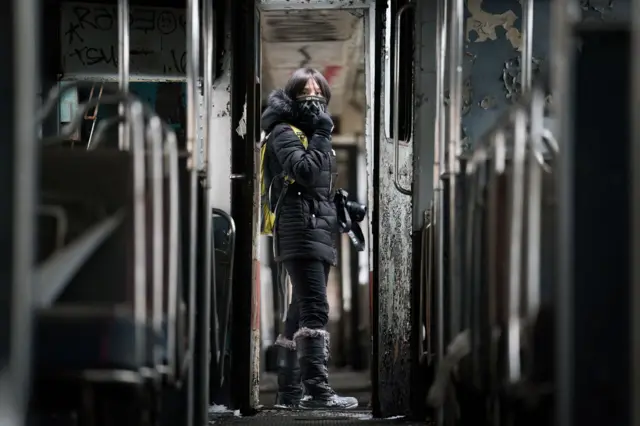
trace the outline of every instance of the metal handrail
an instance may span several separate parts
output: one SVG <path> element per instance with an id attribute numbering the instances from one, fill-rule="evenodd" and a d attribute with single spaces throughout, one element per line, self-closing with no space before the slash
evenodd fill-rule
<path id="1" fill-rule="evenodd" d="M 513 113 L 514 134 L 514 143 L 513 166 L 510 195 L 510 214 L 509 249 L 508 286 L 509 290 L 508 307 L 507 350 L 507 362 L 508 380 L 513 383 L 519 381 L 521 377 L 521 359 L 520 355 L 521 343 L 521 324 L 520 320 L 521 306 L 521 266 L 523 234 L 525 175 L 526 147 L 527 135 L 527 115 L 522 109 L 518 109 Z"/>
<path id="2" fill-rule="evenodd" d="M 444 91 L 445 85 L 446 60 L 448 40 L 448 0 L 439 0 L 437 6 L 437 16 L 436 23 L 437 27 L 436 42 L 438 49 L 436 77 L 436 97 L 434 147 L 434 187 L 433 224 L 435 236 L 435 262 L 436 280 L 435 284 L 436 300 L 436 336 L 437 358 L 438 365 L 441 365 L 444 359 L 444 344 L 445 340 L 444 329 L 444 291 L 445 267 L 444 248 L 445 244 L 444 215 L 444 189 L 442 176 L 446 169 L 445 152 L 446 143 Z M 439 407 L 436 414 L 437 426 L 444 426 L 444 408 Z"/>
<path id="3" fill-rule="evenodd" d="M 169 176 L 169 230 L 168 279 L 169 288 L 168 295 L 168 311 L 167 313 L 169 325 L 167 339 L 168 366 L 170 377 L 177 378 L 179 369 L 177 363 L 177 331 L 178 323 L 177 318 L 181 298 L 179 295 L 179 285 L 180 281 L 179 272 L 180 227 L 178 151 L 176 133 L 172 130 L 167 133 L 164 149 L 167 161 L 165 169 Z"/>
<path id="4" fill-rule="evenodd" d="M 146 250 L 146 168 L 145 137 L 143 107 L 141 102 L 133 102 L 129 109 L 132 127 L 132 145 L 134 186 L 133 191 L 134 206 L 133 210 L 134 220 L 134 312 L 136 323 L 140 326 L 136 328 L 136 358 L 140 365 L 144 364 L 146 349 L 146 334 L 145 330 L 147 307 L 146 301 L 147 291 Z"/>
<path id="5" fill-rule="evenodd" d="M 62 206 L 56 205 L 38 205 L 38 214 L 53 217 L 58 223 L 57 227 L 56 238 L 56 250 L 63 248 L 67 236 L 69 225 L 68 215 Z"/>
<path id="6" fill-rule="evenodd" d="M 152 206 L 152 279 L 153 286 L 152 299 L 152 326 L 158 336 L 162 335 L 163 329 L 164 305 L 164 207 L 164 176 L 163 145 L 164 141 L 161 121 L 158 116 L 150 118 L 147 129 L 147 143 L 148 149 L 151 153 L 151 178 Z M 154 365 L 159 369 L 162 364 L 162 349 L 157 343 L 153 345 L 153 355 Z"/>
<path id="7" fill-rule="evenodd" d="M 34 278 L 34 306 L 40 308 L 49 306 L 57 299 L 71 279 L 87 260 L 113 233 L 121 225 L 124 215 L 123 211 L 118 211 L 87 230 L 69 245 L 58 250 L 36 268 Z"/>
<path id="8" fill-rule="evenodd" d="M 198 251 L 198 197 L 199 173 L 197 169 L 197 160 L 198 152 L 196 145 L 199 124 L 198 101 L 198 75 L 200 68 L 200 13 L 198 0 L 186 0 L 186 52 L 187 102 L 186 147 L 189 154 L 186 167 L 190 170 L 189 185 L 189 239 L 188 274 L 189 298 L 188 304 L 189 310 L 189 344 L 192 349 L 192 365 L 188 372 L 187 411 L 187 426 L 206 424 L 208 416 L 209 390 L 208 384 L 209 374 L 208 353 L 210 340 L 208 328 L 200 331 L 202 347 L 196 353 L 196 307 L 198 303 L 196 286 L 198 273 L 198 264 L 196 260 Z M 209 320 L 210 298 L 206 297 L 199 309 L 205 309 L 198 314 L 206 317 L 200 324 L 208 324 Z M 205 285 L 205 293 L 209 294 L 210 289 L 208 281 Z M 196 367 L 199 371 L 196 378 Z"/>
<path id="9" fill-rule="evenodd" d="M 236 233 L 236 227 L 235 222 L 229 214 L 220 209 L 212 208 L 211 212 L 226 219 L 229 224 L 229 228 L 228 235 L 230 239 L 229 248 L 230 255 L 229 264 L 229 269 L 225 302 L 224 307 L 225 308 L 221 317 L 224 322 L 221 327 L 222 333 L 220 341 L 216 346 L 220 349 L 217 362 L 220 373 L 220 380 L 219 385 L 222 386 L 224 379 L 224 363 L 227 344 L 230 321 L 230 316 L 232 299 L 233 275 L 235 255 Z M 216 316 L 219 321 L 220 317 Z"/>
<path id="10" fill-rule="evenodd" d="M 118 0 L 117 6 L 118 16 L 118 73 L 119 91 L 125 94 L 129 94 L 130 64 L 130 9 L 129 0 Z M 122 121 L 119 125 L 119 148 L 122 150 L 130 150 L 130 132 L 129 123 Z M 128 116 L 127 108 L 130 106 L 121 101 L 118 108 L 118 114 L 121 116 Z"/>
<path id="11" fill-rule="evenodd" d="M 432 292 L 434 272 L 433 254 L 434 238 L 434 223 L 433 219 L 434 211 L 432 203 L 428 210 L 425 211 L 424 225 L 421 232 L 421 248 L 422 258 L 420 264 L 420 284 L 421 290 L 420 301 L 421 299 L 419 316 L 420 320 L 424 322 L 425 332 L 422 338 L 426 341 L 428 358 L 427 363 L 431 364 L 433 357 L 433 348 L 431 335 L 432 297 Z M 422 345 L 420 345 L 420 356 L 422 356 Z"/>
<path id="12" fill-rule="evenodd" d="M 399 75 L 400 71 L 400 42 L 401 20 L 402 16 L 407 10 L 416 8 L 414 3 L 407 3 L 399 9 L 396 15 L 395 40 L 395 46 L 393 62 L 394 62 L 394 80 L 393 87 L 394 91 L 393 102 L 394 107 L 393 122 L 393 130 L 394 160 L 393 164 L 394 184 L 395 188 L 401 193 L 405 195 L 412 195 L 411 189 L 407 189 L 402 186 L 399 180 L 399 120 L 399 103 L 400 79 Z"/>
<path id="13" fill-rule="evenodd" d="M 113 93 L 103 97 L 101 100 L 94 98 L 83 104 L 80 107 L 69 123 L 62 128 L 58 136 L 45 138 L 42 141 L 43 145 L 50 145 L 57 144 L 66 140 L 76 131 L 79 129 L 83 122 L 83 118 L 85 114 L 99 103 L 108 104 L 117 104 L 125 102 L 129 104 L 136 102 L 140 103 L 141 113 L 142 118 L 155 115 L 155 113 L 150 107 L 139 101 L 139 98 L 131 94 L 119 93 Z M 126 118 L 131 119 L 130 113 Z"/>

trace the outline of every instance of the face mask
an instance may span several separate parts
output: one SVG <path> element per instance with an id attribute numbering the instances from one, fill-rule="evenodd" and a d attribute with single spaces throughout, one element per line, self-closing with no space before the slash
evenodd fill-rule
<path id="1" fill-rule="evenodd" d="M 322 112 L 326 112 L 327 108 L 327 104 L 325 98 L 320 96 L 305 96 L 297 98 L 296 102 L 298 110 L 301 115 L 305 115 L 316 116 Z"/>

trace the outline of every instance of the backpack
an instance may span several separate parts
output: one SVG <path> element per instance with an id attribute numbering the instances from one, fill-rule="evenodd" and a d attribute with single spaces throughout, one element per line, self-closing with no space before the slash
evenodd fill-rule
<path id="1" fill-rule="evenodd" d="M 273 235 L 276 221 L 276 211 L 286 192 L 288 185 L 295 181 L 283 172 L 275 176 L 269 176 L 266 166 L 267 154 L 267 142 L 271 134 L 269 134 L 262 139 L 260 146 L 260 187 L 261 209 L 261 225 L 260 229 L 261 235 Z M 281 192 L 275 205 L 271 202 L 271 192 L 272 186 L 276 179 L 283 179 L 283 187 Z M 293 125 L 289 125 L 295 134 L 300 140 L 306 150 L 308 146 L 308 140 L 305 134 L 299 129 Z"/>

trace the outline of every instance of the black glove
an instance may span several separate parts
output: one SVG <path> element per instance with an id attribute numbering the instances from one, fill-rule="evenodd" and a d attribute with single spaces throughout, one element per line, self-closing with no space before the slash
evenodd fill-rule
<path id="1" fill-rule="evenodd" d="M 317 134 L 326 138 L 329 138 L 334 127 L 334 124 L 329 114 L 325 112 L 320 112 L 316 117 L 314 124 L 315 130 L 314 134 Z"/>

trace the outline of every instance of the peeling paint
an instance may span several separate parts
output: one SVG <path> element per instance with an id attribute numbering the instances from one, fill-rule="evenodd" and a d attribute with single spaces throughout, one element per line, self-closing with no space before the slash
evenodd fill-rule
<path id="1" fill-rule="evenodd" d="M 462 98 L 462 104 L 461 113 L 464 117 L 470 110 L 472 105 L 473 89 L 471 77 L 469 77 L 464 79 L 463 83 Z M 444 97 L 444 102 L 447 107 L 450 102 L 450 92 L 446 90 Z"/>
<path id="2" fill-rule="evenodd" d="M 380 401 L 383 415 L 409 414 L 410 409 L 410 386 L 411 374 L 410 361 L 411 275 L 412 243 L 411 239 L 412 219 L 412 199 L 395 189 L 393 173 L 380 173 L 379 204 L 380 208 L 379 225 L 379 244 L 380 250 L 378 268 L 379 283 L 380 367 Z M 399 173 L 405 183 L 413 174 L 411 146 L 401 148 Z M 380 167 L 384 170 L 393 171 L 393 144 L 382 143 L 380 147 Z"/>
<path id="3" fill-rule="evenodd" d="M 520 52 L 522 51 L 522 35 L 520 31 L 516 28 L 515 27 L 508 29 L 506 33 L 506 38 L 517 51 Z"/>
<path id="4" fill-rule="evenodd" d="M 243 114 L 236 129 L 236 133 L 241 137 L 244 138 L 246 134 L 246 124 L 247 106 L 246 95 L 245 97 L 245 101 L 243 107 Z"/>
<path id="5" fill-rule="evenodd" d="M 504 84 L 505 94 L 506 99 L 513 101 L 517 100 L 521 94 L 522 86 L 521 74 L 522 70 L 521 63 L 521 56 L 515 56 L 504 63 L 502 74 L 502 80 Z M 534 77 L 540 72 L 540 65 L 542 61 L 540 59 L 533 57 L 532 60 L 532 73 Z"/>
<path id="6" fill-rule="evenodd" d="M 613 10 L 613 4 L 614 4 L 613 0 L 580 0 L 580 7 L 585 11 L 594 11 L 602 15 L 610 14 Z"/>
<path id="7" fill-rule="evenodd" d="M 399 192 L 395 186 L 393 170 L 394 146 L 389 139 L 380 142 L 378 164 L 380 169 L 378 193 L 379 221 L 377 229 L 379 257 L 375 266 L 378 270 L 378 314 L 379 328 L 377 337 L 379 342 L 378 386 L 381 415 L 384 417 L 411 414 L 411 381 L 412 377 L 410 341 L 411 329 L 412 239 L 412 198 Z M 413 144 L 401 145 L 399 152 L 399 170 L 400 180 L 406 184 L 413 180 Z M 387 123 L 385 121 L 387 106 L 383 101 L 380 106 L 381 126 L 381 137 L 385 139 Z M 386 46 L 381 46 L 385 55 L 376 55 L 384 64 L 389 60 Z M 388 28 L 382 28 L 378 31 L 388 31 Z M 384 65 L 381 71 L 385 72 Z"/>
<path id="8" fill-rule="evenodd" d="M 521 77 L 520 50 L 522 46 L 522 0 L 501 0 L 497 1 L 467 0 L 466 5 L 466 52 L 475 56 L 472 63 L 464 63 L 465 78 L 470 75 L 472 85 L 470 110 L 463 117 L 464 126 L 468 129 L 469 142 L 472 143 L 482 137 L 511 103 L 519 98 L 521 90 Z M 550 40 L 551 8 L 551 1 L 535 1 L 533 5 L 534 9 L 533 30 L 533 70 L 534 80 L 541 70 L 549 67 L 544 63 L 554 42 Z M 626 22 L 632 15 L 630 0 L 579 0 L 582 21 Z M 553 101 L 549 94 L 547 105 Z"/>
<path id="9" fill-rule="evenodd" d="M 209 166 L 211 203 L 213 207 L 219 208 L 227 212 L 231 212 L 231 189 L 229 179 L 231 172 L 231 114 L 230 110 L 231 98 L 231 65 L 232 53 L 230 49 L 230 35 L 227 31 L 225 43 L 225 53 L 222 59 L 222 74 L 213 82 L 212 99 L 212 117 L 211 122 L 213 133 L 216 137 L 209 144 Z"/>
<path id="10" fill-rule="evenodd" d="M 482 109 L 486 110 L 495 108 L 497 104 L 497 101 L 495 97 L 490 95 L 486 95 L 478 104 Z"/>
<path id="11" fill-rule="evenodd" d="M 467 130 L 465 126 L 461 126 L 461 142 L 462 152 L 464 153 L 470 150 L 472 146 L 471 141 L 468 135 Z"/>
<path id="12" fill-rule="evenodd" d="M 501 14 L 492 14 L 482 9 L 482 0 L 468 0 L 468 10 L 471 16 L 467 18 L 466 33 L 466 40 L 471 41 L 470 36 L 472 32 L 476 33 L 477 37 L 473 42 L 484 42 L 488 40 L 496 40 L 498 37 L 496 30 L 497 27 L 502 27 L 506 32 L 506 36 L 516 50 L 521 48 L 521 35 L 519 30 L 515 27 L 515 23 L 518 18 L 516 14 L 511 9 Z"/>

